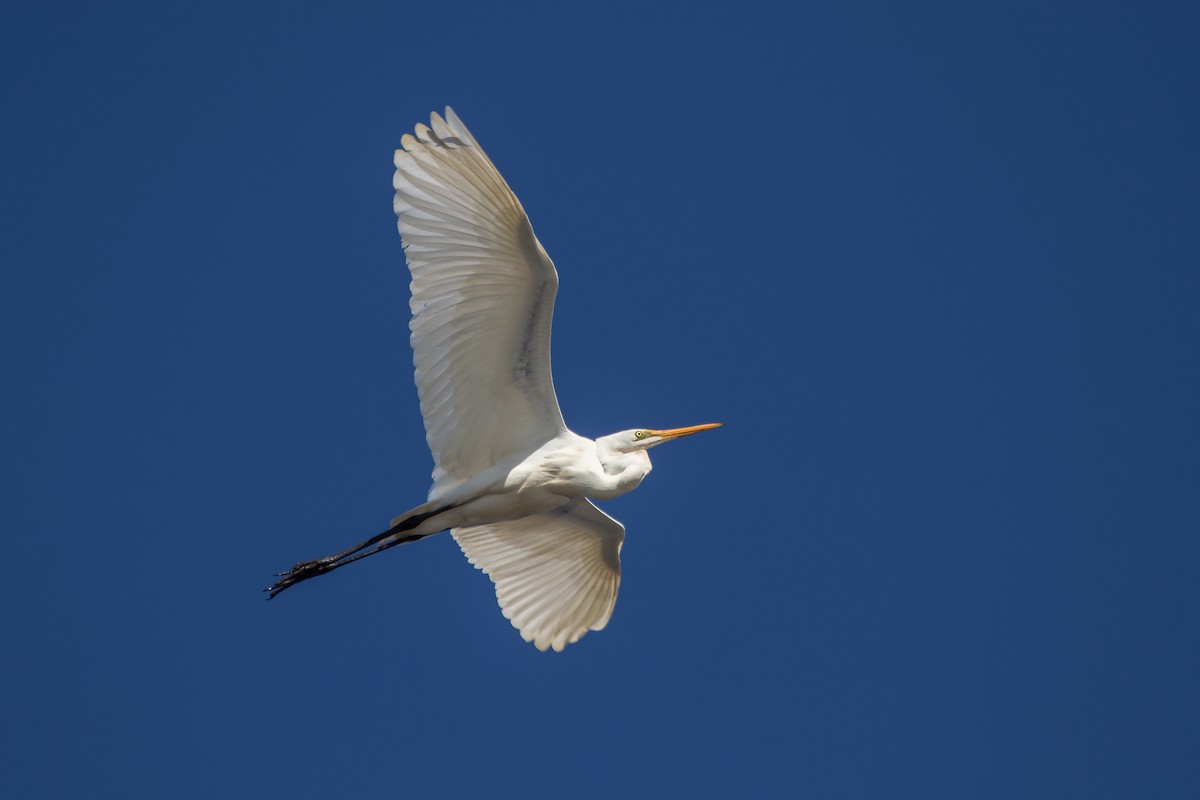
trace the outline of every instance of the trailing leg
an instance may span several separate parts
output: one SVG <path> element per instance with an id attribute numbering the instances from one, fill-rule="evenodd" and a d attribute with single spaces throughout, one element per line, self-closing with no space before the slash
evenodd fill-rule
<path id="1" fill-rule="evenodd" d="M 453 508 L 452 505 L 421 513 L 415 513 L 405 517 L 385 531 L 347 550 L 312 561 L 296 563 L 290 570 L 276 574 L 280 579 L 264 590 L 269 593 L 268 599 L 272 599 L 279 593 L 296 584 L 396 546 L 421 539 L 440 531 L 403 535 L 419 526 L 427 520 Z"/>

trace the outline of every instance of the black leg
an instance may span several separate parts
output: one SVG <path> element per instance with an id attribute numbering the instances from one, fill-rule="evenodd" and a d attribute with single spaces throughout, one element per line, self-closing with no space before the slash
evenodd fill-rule
<path id="1" fill-rule="evenodd" d="M 454 506 L 448 506 L 423 514 L 419 514 L 405 519 L 383 532 L 347 550 L 312 561 L 296 563 L 288 572 L 277 573 L 278 581 L 264 590 L 269 593 L 268 599 L 271 599 L 284 590 L 302 581 L 321 575 L 348 564 L 398 545 L 418 540 L 432 534 L 396 536 L 416 527 L 426 520 L 448 510 Z M 366 552 L 359 552 L 373 546 L 377 546 Z"/>

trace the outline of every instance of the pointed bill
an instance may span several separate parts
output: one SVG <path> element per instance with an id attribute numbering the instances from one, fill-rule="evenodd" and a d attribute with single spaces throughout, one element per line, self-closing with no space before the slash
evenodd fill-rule
<path id="1" fill-rule="evenodd" d="M 667 440 L 688 436 L 696 433 L 721 427 L 724 423 L 707 423 L 707 424 L 663 430 L 657 430 L 651 431 L 652 434 Z"/>

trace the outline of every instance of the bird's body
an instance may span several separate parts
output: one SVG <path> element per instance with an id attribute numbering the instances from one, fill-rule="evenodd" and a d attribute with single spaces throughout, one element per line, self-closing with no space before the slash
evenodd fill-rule
<path id="1" fill-rule="evenodd" d="M 652 468 L 647 452 L 621 453 L 607 451 L 601 442 L 591 440 L 567 430 L 523 459 L 510 458 L 502 460 L 443 494 L 392 519 L 393 526 L 422 513 L 438 512 L 410 532 L 414 534 L 429 534 L 466 525 L 505 522 L 539 513 L 551 512 L 582 498 L 602 500 L 615 498 L 637 487 Z"/>
<path id="2" fill-rule="evenodd" d="M 567 430 L 555 396 L 550 371 L 550 329 L 558 276 L 514 194 L 451 108 L 444 118 L 434 113 L 430 128 L 420 124 L 396 152 L 395 208 L 412 278 L 411 331 L 416 380 L 429 446 L 436 462 L 428 501 L 393 519 L 390 529 L 342 553 L 296 565 L 269 589 L 271 597 L 297 583 L 394 546 L 449 529 L 471 562 L 492 577 L 502 610 L 527 641 L 557 650 L 607 623 L 617 595 L 624 528 L 589 502 L 614 498 L 637 487 L 651 470 L 647 449 L 666 441 L 718 426 L 713 424 L 666 430 L 638 429 L 590 440 Z"/>

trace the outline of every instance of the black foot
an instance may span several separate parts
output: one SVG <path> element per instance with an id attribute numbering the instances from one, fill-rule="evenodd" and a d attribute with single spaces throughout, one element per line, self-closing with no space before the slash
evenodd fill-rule
<path id="1" fill-rule="evenodd" d="M 275 574 L 281 579 L 262 591 L 269 592 L 268 599 L 272 599 L 281 592 L 295 584 L 324 573 L 332 569 L 335 563 L 324 560 L 301 562 L 293 566 L 289 571 Z"/>

